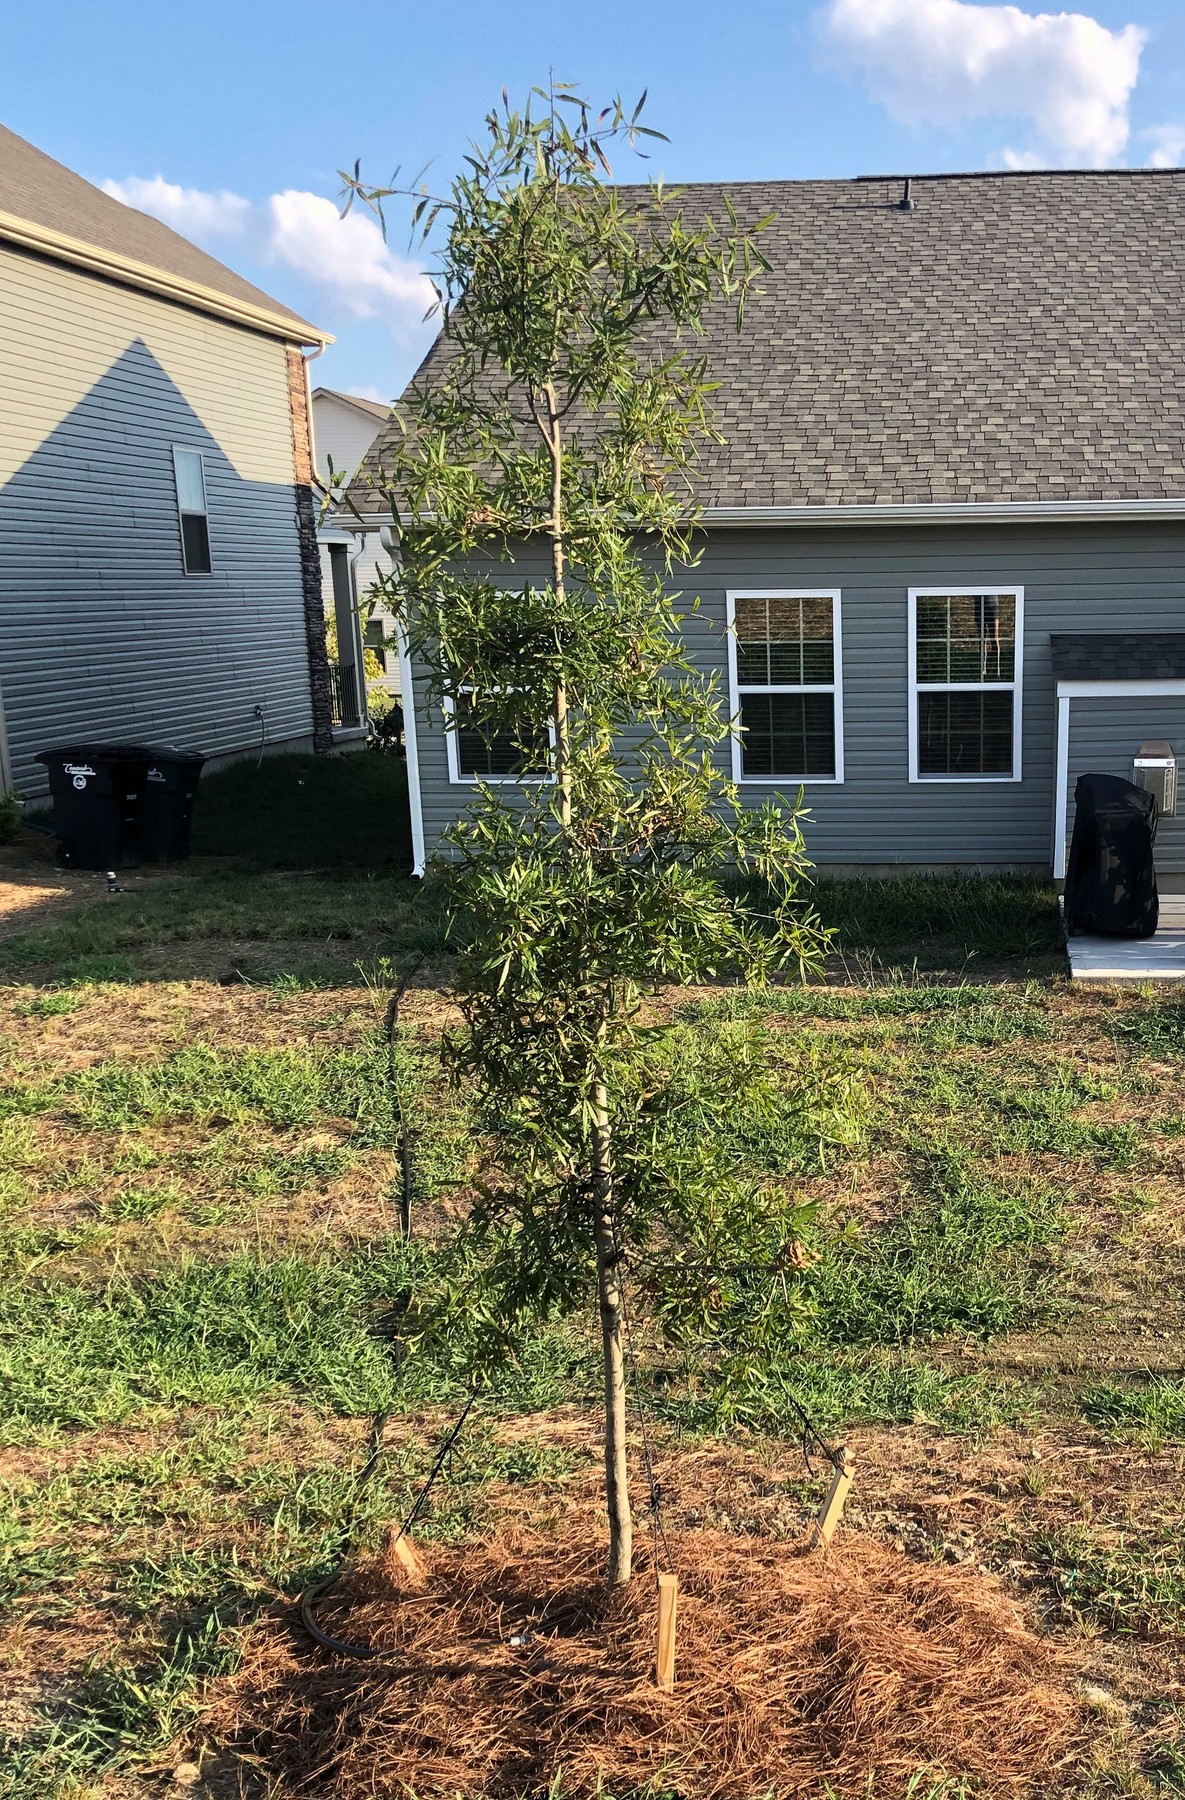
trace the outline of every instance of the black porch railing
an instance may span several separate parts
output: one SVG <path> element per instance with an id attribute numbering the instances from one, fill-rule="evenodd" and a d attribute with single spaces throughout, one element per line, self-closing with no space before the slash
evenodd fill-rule
<path id="1" fill-rule="evenodd" d="M 356 668 L 352 665 L 345 665 L 331 661 L 329 665 L 330 671 L 333 725 L 340 727 L 355 727 L 363 724 Z"/>

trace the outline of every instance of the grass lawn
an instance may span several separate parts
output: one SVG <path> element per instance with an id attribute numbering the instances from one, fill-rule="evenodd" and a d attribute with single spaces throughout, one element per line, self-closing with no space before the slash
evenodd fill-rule
<path id="1" fill-rule="evenodd" d="M 0 1796 L 147 1800 L 180 1763 L 202 1754 L 206 1794 L 237 1794 L 238 1770 L 202 1721 L 206 1684 L 229 1666 L 254 1615 L 334 1566 L 376 1412 L 389 1411 L 388 1451 L 356 1501 L 359 1543 L 402 1514 L 461 1395 L 450 1361 L 397 1363 L 379 1324 L 410 1280 L 431 1279 L 432 1245 L 478 1163 L 461 1098 L 441 1090 L 434 1049 L 451 1004 L 434 890 L 408 881 L 402 767 L 392 758 L 248 764 L 203 784 L 194 862 L 182 872 L 129 874 L 116 895 L 16 848 L 0 870 L 29 901 L 0 942 L 0 1667 Z M 782 1176 L 818 1203 L 808 1283 L 817 1305 L 756 1406 L 734 1417 L 706 1359 L 648 1348 L 640 1368 L 674 1552 L 688 1525 L 797 1536 L 823 1488 L 797 1455 L 791 1395 L 858 1454 L 848 1524 L 924 1559 L 966 1563 L 998 1574 L 1093 1683 L 1093 1752 L 1071 1790 L 1085 1796 L 1185 1793 L 1183 1479 L 1185 1472 L 1185 1006 L 1170 994 L 1071 989 L 1063 977 L 1051 892 L 1021 883 L 820 884 L 817 903 L 838 934 L 827 982 L 810 988 L 696 990 L 662 998 L 686 1080 L 720 1080 L 739 1039 L 757 1036 L 783 1102 L 734 1123 L 737 1164 Z M 595 1346 L 584 1329 L 553 1329 L 475 1415 L 421 1529 L 457 1541 L 508 1511 L 555 1519 L 597 1479 Z M 399 1241 L 397 1130 L 383 1020 L 392 982 L 417 957 L 395 1069 L 417 1137 L 415 1242 Z"/>

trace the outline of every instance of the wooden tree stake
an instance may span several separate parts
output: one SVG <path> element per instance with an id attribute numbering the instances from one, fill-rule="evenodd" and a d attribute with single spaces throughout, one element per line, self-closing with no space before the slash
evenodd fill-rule
<path id="1" fill-rule="evenodd" d="M 854 1475 L 854 1456 L 841 1445 L 838 1449 L 839 1462 L 835 1470 L 829 1490 L 817 1516 L 813 1530 L 812 1545 L 816 1547 L 830 1543 L 842 1516 Z"/>
<path id="2" fill-rule="evenodd" d="M 675 1683 L 676 1618 L 678 1584 L 676 1575 L 663 1573 L 658 1576 L 657 1686 L 661 1689 L 671 1690 Z"/>
<path id="3" fill-rule="evenodd" d="M 406 1534 L 392 1533 L 388 1546 L 388 1552 L 391 1558 L 401 1566 L 411 1586 L 417 1588 L 424 1587 L 426 1580 L 426 1572 L 413 1543 Z"/>

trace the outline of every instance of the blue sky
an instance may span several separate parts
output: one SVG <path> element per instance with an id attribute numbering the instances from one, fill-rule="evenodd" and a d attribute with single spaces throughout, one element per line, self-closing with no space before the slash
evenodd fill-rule
<path id="1" fill-rule="evenodd" d="M 338 337 L 314 371 L 327 385 L 392 398 L 424 349 L 423 286 L 399 229 L 386 247 L 364 221 L 338 225 L 336 170 L 358 159 L 376 182 L 435 158 L 432 175 L 443 183 L 504 83 L 518 96 L 552 69 L 600 102 L 618 89 L 630 100 L 649 87 L 648 120 L 671 136 L 651 163 L 671 180 L 827 176 L 968 168 L 1185 164 L 1185 9 L 1178 0 L 1097 0 L 1072 13 L 967 0 L 631 0 L 594 5 L 370 0 L 336 8 L 301 0 L 204 0 L 201 6 L 146 0 L 43 0 L 35 7 L 5 7 L 0 120 L 66 163 L 160 216 Z"/>

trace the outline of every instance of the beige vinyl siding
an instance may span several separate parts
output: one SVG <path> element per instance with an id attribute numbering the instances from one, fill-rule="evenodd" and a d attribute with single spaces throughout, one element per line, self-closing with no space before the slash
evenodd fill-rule
<path id="1" fill-rule="evenodd" d="M 1049 642 L 1053 630 L 1185 629 L 1185 525 L 1084 524 L 716 530 L 708 534 L 701 564 L 677 583 L 685 596 L 700 595 L 702 609 L 688 620 L 688 639 L 698 666 L 717 671 L 726 697 L 725 597 L 729 589 L 839 589 L 842 613 L 844 782 L 806 788 L 808 850 L 820 865 L 1042 868 L 1050 866 L 1054 807 L 1054 691 Z M 1022 779 L 1017 782 L 908 781 L 908 589 L 939 586 L 976 591 L 1024 588 Z M 470 798 L 468 789 L 450 785 L 440 722 L 425 720 L 420 696 L 420 761 L 427 848 Z M 543 562 L 533 555 L 504 570 L 507 586 L 518 585 Z M 746 785 L 744 795 L 755 804 L 780 789 L 775 783 Z M 1140 734 L 1174 736 L 1159 725 Z"/>
<path id="2" fill-rule="evenodd" d="M 33 794 L 45 785 L 34 751 L 72 737 L 173 740 L 218 756 L 259 743 L 261 705 L 268 742 L 303 740 L 312 730 L 308 656 L 295 512 L 293 450 L 284 345 L 280 341 L 21 252 L 0 248 L 0 674 L 13 782 Z M 172 454 L 174 444 L 203 452 L 213 564 L 211 575 L 183 573 Z"/>

